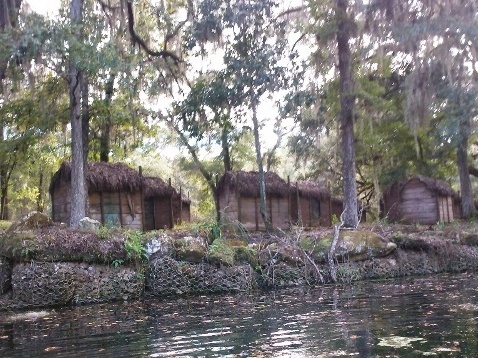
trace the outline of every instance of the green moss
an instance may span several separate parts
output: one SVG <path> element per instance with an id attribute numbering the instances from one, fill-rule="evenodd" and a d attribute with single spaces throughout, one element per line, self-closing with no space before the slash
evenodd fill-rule
<path id="1" fill-rule="evenodd" d="M 258 253 L 253 248 L 246 246 L 236 246 L 238 247 L 234 247 L 235 255 L 235 259 L 237 262 L 246 263 L 250 264 L 253 268 L 257 266 L 258 264 Z"/>
<path id="2" fill-rule="evenodd" d="M 33 256 L 35 249 L 35 234 L 32 230 L 13 234 L 5 234 L 5 233 L 0 236 L 0 255 L 13 259 L 18 260 L 30 260 Z"/>
<path id="3" fill-rule="evenodd" d="M 233 266 L 235 262 L 235 251 L 233 247 L 228 244 L 227 240 L 221 239 L 217 239 L 209 246 L 208 257 L 209 262 L 217 264 L 221 264 L 229 266 Z"/>
<path id="4" fill-rule="evenodd" d="M 299 247 L 303 249 L 307 253 L 315 258 L 320 262 L 326 260 L 330 247 L 332 241 L 332 237 L 328 236 L 320 239 L 308 237 L 303 238 L 299 242 Z"/>
<path id="5" fill-rule="evenodd" d="M 12 222 L 10 221 L 4 220 L 0 220 L 0 232 L 4 232 L 5 231 L 11 226 Z"/>

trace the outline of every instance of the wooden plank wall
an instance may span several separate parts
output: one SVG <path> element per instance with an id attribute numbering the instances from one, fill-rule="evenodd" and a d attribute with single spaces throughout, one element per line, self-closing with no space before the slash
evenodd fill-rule
<path id="1" fill-rule="evenodd" d="M 60 222 L 64 223 L 69 224 L 70 219 L 71 205 L 71 190 L 69 185 L 61 184 L 53 194 L 52 201 L 52 220 L 55 222 Z"/>
<path id="2" fill-rule="evenodd" d="M 430 225 L 435 224 L 439 221 L 438 210 L 438 205 L 436 196 L 424 184 L 418 180 L 410 180 L 402 190 L 402 201 L 400 206 L 402 221 L 405 223 L 416 223 Z"/>
<path id="3" fill-rule="evenodd" d="M 155 228 L 157 229 L 172 228 L 172 211 L 170 206 L 171 202 L 169 197 L 165 198 L 154 198 L 154 208 Z"/>
<path id="4" fill-rule="evenodd" d="M 441 196 L 437 198 L 438 202 L 439 214 L 439 218 L 440 222 L 447 223 L 452 222 L 454 219 L 453 205 L 453 201 L 451 197 L 443 197 Z"/>

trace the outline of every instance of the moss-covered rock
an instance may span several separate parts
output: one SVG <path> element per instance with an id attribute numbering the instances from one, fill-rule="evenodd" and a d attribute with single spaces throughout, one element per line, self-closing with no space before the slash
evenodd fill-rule
<path id="1" fill-rule="evenodd" d="M 208 262 L 212 264 L 220 265 L 233 266 L 235 262 L 236 251 L 235 251 L 234 247 L 229 244 L 227 240 L 221 239 L 217 239 L 209 246 L 208 253 Z"/>
<path id="2" fill-rule="evenodd" d="M 355 230 L 342 230 L 339 235 L 339 242 L 336 251 L 336 255 L 343 258 L 347 258 L 354 261 L 361 261 L 367 259 L 382 257 L 385 257 L 398 247 L 396 244 L 384 239 L 377 234 L 369 231 Z"/>
<path id="3" fill-rule="evenodd" d="M 194 263 L 199 263 L 204 262 L 207 252 L 207 240 L 201 237 L 197 237 L 187 236 L 188 237 L 181 238 L 174 241 L 174 246 L 176 251 L 176 255 L 179 261 L 184 261 Z"/>
<path id="4" fill-rule="evenodd" d="M 236 246 L 238 247 L 234 247 L 235 255 L 235 261 L 239 263 L 249 264 L 252 268 L 256 268 L 259 264 L 258 255 L 257 251 L 253 248 L 248 246 Z"/>
<path id="5" fill-rule="evenodd" d="M 336 258 L 341 261 L 345 260 L 358 261 L 379 257 L 384 257 L 388 255 L 397 248 L 396 244 L 384 239 L 377 234 L 369 231 L 351 230 L 340 230 L 339 237 L 335 252 Z M 332 237 L 328 236 L 323 238 L 306 237 L 300 241 L 299 245 L 314 258 L 315 262 L 326 263 L 332 241 Z"/>

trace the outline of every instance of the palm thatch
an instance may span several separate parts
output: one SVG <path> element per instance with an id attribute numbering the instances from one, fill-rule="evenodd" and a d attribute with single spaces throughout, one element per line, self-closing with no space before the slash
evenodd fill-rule
<path id="1" fill-rule="evenodd" d="M 318 200 L 327 200 L 331 198 L 330 191 L 324 186 L 318 183 L 311 181 L 302 180 L 297 182 L 296 185 L 300 196 Z"/>
<path id="2" fill-rule="evenodd" d="M 89 193 L 98 192 L 113 192 L 117 191 L 134 192 L 140 191 L 143 181 L 141 176 L 137 171 L 125 164 L 121 163 L 94 162 L 88 164 L 86 176 L 86 182 Z M 49 189 L 51 193 L 63 183 L 71 181 L 71 162 L 63 162 L 58 171 L 53 175 Z"/>
<path id="3" fill-rule="evenodd" d="M 217 188 L 218 192 L 223 192 L 226 187 L 234 188 L 237 191 L 244 197 L 260 197 L 259 182 L 259 173 L 255 171 L 246 172 L 244 171 L 227 171 L 221 178 L 218 183 Z M 265 189 L 267 195 L 282 197 L 286 197 L 289 192 L 289 187 L 287 183 L 276 174 L 272 172 L 265 172 Z"/>
<path id="4" fill-rule="evenodd" d="M 144 198 L 159 197 L 168 197 L 177 194 L 175 189 L 159 177 L 144 177 Z"/>
<path id="5" fill-rule="evenodd" d="M 416 175 L 418 176 L 414 177 L 424 184 L 427 188 L 429 190 L 441 196 L 449 196 L 454 197 L 458 195 L 454 191 L 449 184 L 441 180 L 428 177 L 421 175 Z M 414 179 L 415 178 L 410 178 L 407 182 Z"/>

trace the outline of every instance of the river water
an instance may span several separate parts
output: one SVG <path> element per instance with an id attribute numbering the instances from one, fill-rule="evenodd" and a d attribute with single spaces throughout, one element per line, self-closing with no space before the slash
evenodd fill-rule
<path id="1" fill-rule="evenodd" d="M 478 357 L 478 273 L 463 274 L 364 282 L 346 286 L 294 289 L 244 295 L 204 296 L 176 299 L 147 298 L 141 301 L 29 311 L 0 313 L 0 357 L 191 357 L 416 357 L 431 356 Z"/>

